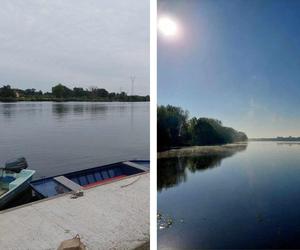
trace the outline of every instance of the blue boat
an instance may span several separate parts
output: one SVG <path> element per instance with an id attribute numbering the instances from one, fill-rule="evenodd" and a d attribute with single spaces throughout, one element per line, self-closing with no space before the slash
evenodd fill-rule
<path id="1" fill-rule="evenodd" d="M 32 170 L 27 170 L 27 163 L 25 158 L 20 158 L 6 163 L 5 168 L 0 168 L 0 209 L 4 207 L 17 196 L 29 187 L 29 183 L 36 171 Z"/>
<path id="2" fill-rule="evenodd" d="M 149 171 L 150 161 L 146 160 L 132 160 L 134 161 L 120 162 L 116 163 L 92 168 L 69 173 L 62 175 L 50 177 L 32 181 L 31 180 L 30 185 L 36 194 L 39 198 L 43 198 L 52 197 L 64 193 L 75 192 L 86 189 L 105 184 L 105 183 L 125 178 L 125 177 L 130 176 L 137 175 Z"/>

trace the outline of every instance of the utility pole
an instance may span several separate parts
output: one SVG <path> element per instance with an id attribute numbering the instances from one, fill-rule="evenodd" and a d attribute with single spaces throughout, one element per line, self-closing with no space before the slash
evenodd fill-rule
<path id="1" fill-rule="evenodd" d="M 135 95 L 134 94 L 134 82 L 136 78 L 135 76 L 130 76 L 131 82 L 131 96 Z"/>

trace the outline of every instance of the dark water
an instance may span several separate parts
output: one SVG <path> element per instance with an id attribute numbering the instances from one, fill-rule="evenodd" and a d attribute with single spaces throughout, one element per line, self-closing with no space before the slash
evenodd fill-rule
<path id="1" fill-rule="evenodd" d="M 0 166 L 8 159 L 20 156 L 25 156 L 29 163 L 31 169 L 35 169 L 37 172 L 35 178 L 60 174 L 68 172 L 120 161 L 134 159 L 149 159 L 149 103 L 86 103 L 78 102 L 70 103 L 34 102 L 21 102 L 17 103 L 0 103 Z"/>
<path id="2" fill-rule="evenodd" d="M 172 223 L 170 227 L 158 230 L 158 249 L 220 249 L 295 248 L 300 249 L 300 144 L 293 144 L 270 142 L 251 142 L 243 149 L 239 148 L 236 153 L 224 155 L 216 155 L 196 157 L 165 159 L 158 161 L 158 211 L 164 218 L 168 218 Z"/>

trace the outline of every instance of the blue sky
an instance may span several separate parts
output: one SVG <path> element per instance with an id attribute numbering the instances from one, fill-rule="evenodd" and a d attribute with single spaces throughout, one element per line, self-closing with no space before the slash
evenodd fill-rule
<path id="1" fill-rule="evenodd" d="M 300 6 L 300 1 L 292 0 L 223 0 L 167 1 L 158 0 L 158 17 L 167 15 L 177 22 L 179 29 L 178 35 L 173 38 L 167 38 L 158 33 L 158 104 L 170 104 L 180 106 L 190 111 L 191 116 L 219 118 L 224 124 L 245 132 L 250 137 L 293 136 L 300 136 Z"/>
<path id="2" fill-rule="evenodd" d="M 79 86 L 86 88 L 93 86 L 117 92 L 121 91 L 131 92 L 131 86 L 130 75 L 136 75 L 134 94 L 149 94 L 149 25 L 149 0 L 62 0 L 1 0 L 0 17 L 0 86 L 6 84 L 21 88 L 34 88 L 49 91 L 53 85 L 60 82 L 70 87 Z"/>

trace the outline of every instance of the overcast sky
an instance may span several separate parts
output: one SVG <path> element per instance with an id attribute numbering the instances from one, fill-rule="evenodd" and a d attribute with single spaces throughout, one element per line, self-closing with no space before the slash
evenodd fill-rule
<path id="1" fill-rule="evenodd" d="M 63 83 L 69 87 L 80 86 L 86 88 L 92 86 L 103 87 L 110 91 L 125 91 L 130 94 L 131 90 L 130 75 L 135 75 L 135 94 L 149 94 L 149 0 L 143 0 L 50 0 L 2 0 L 0 11 L 0 85 L 8 84 L 20 88 L 34 88 L 49 91 L 54 84 Z"/>

